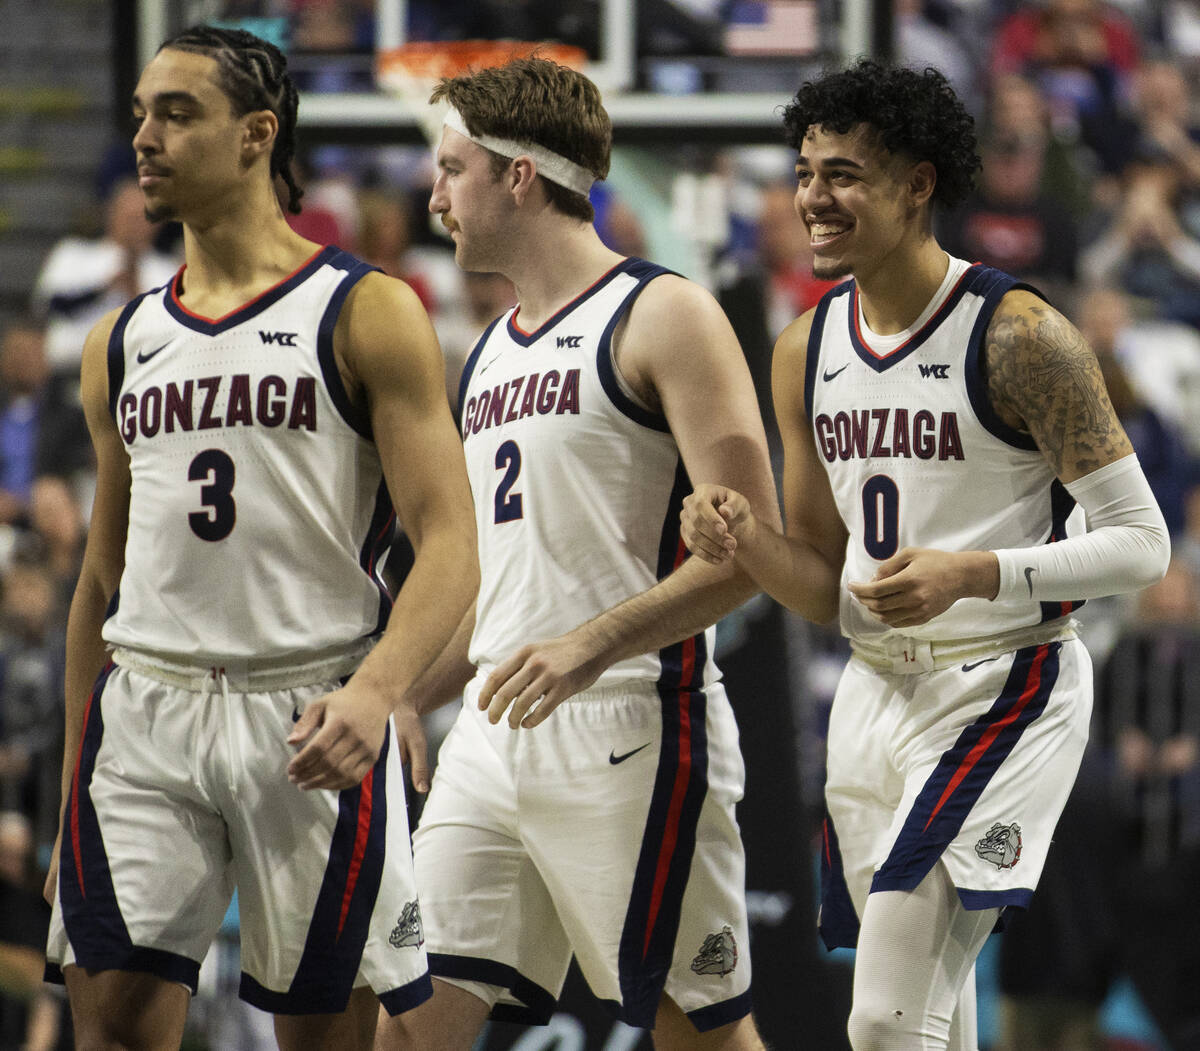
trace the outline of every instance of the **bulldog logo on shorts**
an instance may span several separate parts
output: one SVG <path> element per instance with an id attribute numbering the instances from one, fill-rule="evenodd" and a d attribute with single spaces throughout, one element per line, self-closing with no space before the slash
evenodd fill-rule
<path id="1" fill-rule="evenodd" d="M 389 937 L 389 943 L 393 948 L 410 947 L 420 947 L 424 942 L 419 905 L 415 900 L 405 904 L 396 926 L 392 931 Z"/>
<path id="2" fill-rule="evenodd" d="M 989 830 L 985 836 L 976 843 L 975 850 L 979 857 L 994 864 L 1001 869 L 1013 868 L 1020 859 L 1022 843 L 1020 826 L 1014 822 L 1007 826 L 997 822 Z"/>
<path id="3" fill-rule="evenodd" d="M 698 953 L 691 963 L 691 969 L 698 974 L 711 974 L 723 977 L 735 969 L 738 959 L 738 952 L 735 939 L 731 927 L 725 924 L 721 932 L 711 934 L 706 937 Z"/>

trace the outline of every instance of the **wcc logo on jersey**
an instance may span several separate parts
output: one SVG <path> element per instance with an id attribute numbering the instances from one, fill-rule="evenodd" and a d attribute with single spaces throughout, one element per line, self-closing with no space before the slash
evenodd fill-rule
<path id="1" fill-rule="evenodd" d="M 419 947 L 424 943 L 423 930 L 418 902 L 415 900 L 405 903 L 397 924 L 390 933 L 389 943 L 393 948 L 412 947 Z"/>
<path id="2" fill-rule="evenodd" d="M 1007 825 L 997 822 L 989 830 L 986 835 L 975 844 L 975 851 L 980 858 L 994 864 L 1000 869 L 1008 869 L 1014 867 L 1020 859 L 1022 846 L 1020 825 L 1014 823 Z"/>
<path id="3" fill-rule="evenodd" d="M 692 972 L 702 975 L 715 975 L 723 977 L 735 970 L 738 960 L 738 948 L 730 925 L 725 925 L 721 931 L 707 936 L 691 964 Z"/>
<path id="4" fill-rule="evenodd" d="M 922 378 L 948 379 L 949 364 L 931 364 L 919 363 L 919 371 Z"/>

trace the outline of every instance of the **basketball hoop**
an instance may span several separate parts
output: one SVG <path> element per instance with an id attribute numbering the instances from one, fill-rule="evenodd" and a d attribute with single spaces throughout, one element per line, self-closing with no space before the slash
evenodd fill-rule
<path id="1" fill-rule="evenodd" d="M 376 54 L 376 79 L 379 86 L 402 101 L 416 121 L 427 140 L 436 147 L 443 119 L 448 106 L 445 102 L 432 105 L 427 100 L 441 78 L 456 76 L 469 71 L 501 65 L 513 59 L 535 54 L 575 70 L 583 70 L 588 58 L 584 49 L 563 44 L 502 40 L 466 40 L 462 41 L 413 41 Z"/>

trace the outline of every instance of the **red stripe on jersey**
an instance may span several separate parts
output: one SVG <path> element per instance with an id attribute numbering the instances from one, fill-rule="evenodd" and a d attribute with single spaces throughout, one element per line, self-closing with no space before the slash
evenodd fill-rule
<path id="1" fill-rule="evenodd" d="M 1040 688 L 1041 667 L 1049 651 L 1048 646 L 1042 645 L 1034 658 L 1022 693 L 1006 715 L 990 727 L 964 759 L 950 780 L 922 829 L 926 830 L 958 786 L 988 749 L 1002 730 L 1015 721 Z"/>

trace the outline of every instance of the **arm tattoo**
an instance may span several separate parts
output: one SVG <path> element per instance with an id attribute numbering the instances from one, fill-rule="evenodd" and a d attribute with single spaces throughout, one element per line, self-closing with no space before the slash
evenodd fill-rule
<path id="1" fill-rule="evenodd" d="M 1058 313 L 1044 304 L 1010 309 L 1002 303 L 989 325 L 986 341 L 986 377 L 989 397 L 996 412 L 1006 423 L 1030 434 L 1058 476 L 1079 477 L 1132 451 L 1108 396 L 1097 359 L 1077 330 Z"/>

